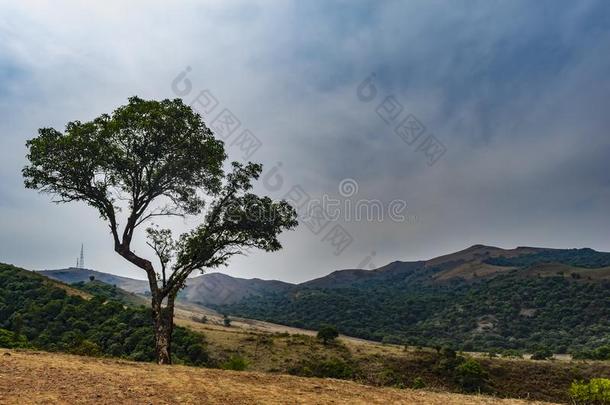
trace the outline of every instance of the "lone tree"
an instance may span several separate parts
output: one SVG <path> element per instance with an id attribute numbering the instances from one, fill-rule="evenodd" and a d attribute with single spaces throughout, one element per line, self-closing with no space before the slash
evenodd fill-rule
<path id="1" fill-rule="evenodd" d="M 223 142 L 216 139 L 198 114 L 180 100 L 151 101 L 132 97 L 127 104 L 118 108 L 111 114 L 104 114 L 90 122 L 69 122 L 64 133 L 51 128 L 40 128 L 38 137 L 27 141 L 29 165 L 23 169 L 25 187 L 54 195 L 56 203 L 82 201 L 97 209 L 102 219 L 108 222 L 115 252 L 145 271 L 149 282 L 157 358 L 159 364 L 170 364 L 175 297 L 191 273 L 217 267 L 226 263 L 231 256 L 242 253 L 244 248 L 256 248 L 273 252 L 282 248 L 277 236 L 283 231 L 297 226 L 295 210 L 285 201 L 276 201 L 250 193 L 252 181 L 258 179 L 262 169 L 261 164 L 233 162 L 230 172 L 225 174 L 223 164 L 226 158 Z M 153 226 L 146 228 L 147 243 L 157 257 L 159 265 L 155 267 L 152 262 L 134 251 L 132 244 L 136 231 L 153 218 L 167 216 L 195 216 L 200 225 L 174 239 L 170 229 Z"/>
<path id="2" fill-rule="evenodd" d="M 339 335 L 338 331 L 336 327 L 332 325 L 331 325 L 326 324 L 321 326 L 317 334 L 317 338 L 322 340 L 324 345 L 326 345 L 329 343 L 334 341 Z"/>

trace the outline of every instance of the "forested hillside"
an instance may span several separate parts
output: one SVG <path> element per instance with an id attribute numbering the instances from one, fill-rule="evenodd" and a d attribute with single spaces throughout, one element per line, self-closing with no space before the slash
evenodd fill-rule
<path id="1" fill-rule="evenodd" d="M 88 355 L 109 355 L 141 361 L 153 361 L 155 357 L 153 332 L 149 310 L 143 307 L 130 307 L 115 299 L 121 298 L 113 287 L 93 284 L 87 287 L 95 295 L 88 300 L 76 295 L 69 295 L 46 277 L 5 264 L 0 264 L 0 347 L 29 347 L 53 351 L 60 351 Z M 177 326 L 174 334 L 173 349 L 175 362 L 196 365 L 205 365 L 209 361 L 205 342 L 202 336 Z"/>
<path id="2" fill-rule="evenodd" d="M 447 261 L 433 265 L 396 262 L 376 274 L 353 278 L 353 271 L 347 272 L 349 281 L 334 285 L 318 281 L 303 284 L 286 293 L 276 293 L 247 299 L 237 304 L 217 308 L 230 313 L 300 327 L 315 329 L 324 323 L 334 324 L 344 334 L 375 340 L 424 346 L 447 345 L 464 350 L 486 351 L 514 349 L 532 352 L 545 349 L 558 353 L 576 353 L 610 344 L 610 285 L 607 268 L 598 268 L 608 264 L 608 254 L 585 249 L 549 250 L 511 257 L 475 253 L 476 263 L 465 260 Z M 439 281 L 438 275 L 456 269 L 463 271 L 450 279 Z M 482 275 L 464 269 L 483 269 Z M 335 274 L 333 280 L 343 279 Z"/>

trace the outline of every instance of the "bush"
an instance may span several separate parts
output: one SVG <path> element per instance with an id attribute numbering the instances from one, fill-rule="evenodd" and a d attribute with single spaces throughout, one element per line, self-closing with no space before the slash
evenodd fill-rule
<path id="1" fill-rule="evenodd" d="M 341 359 L 335 358 L 330 359 L 322 361 L 315 365 L 312 370 L 315 376 L 320 377 L 334 378 L 343 379 L 351 378 L 354 373 L 353 369 L 351 365 Z"/>
<path id="2" fill-rule="evenodd" d="M 610 404 L 610 379 L 602 378 L 591 379 L 589 383 L 578 381 L 573 382 L 569 390 L 569 394 L 574 403 L 578 404 L 595 405 L 605 405 Z"/>
<path id="3" fill-rule="evenodd" d="M 191 362 L 192 364 L 197 365 L 210 365 L 210 359 L 208 351 L 207 346 L 201 343 L 195 343 L 187 347 L 187 357 Z"/>
<path id="4" fill-rule="evenodd" d="M 461 387 L 463 389 L 468 392 L 480 391 L 485 388 L 486 382 L 487 374 L 479 362 L 474 359 L 470 358 L 455 368 L 455 373 L 456 381 Z"/>
<path id="5" fill-rule="evenodd" d="M 102 351 L 98 345 L 90 341 L 85 339 L 72 349 L 71 353 L 84 356 L 91 356 L 96 357 L 102 355 Z"/>
<path id="6" fill-rule="evenodd" d="M 532 360 L 546 360 L 552 358 L 553 354 L 550 350 L 546 349 L 541 349 L 534 352 L 531 357 Z"/>
<path id="7" fill-rule="evenodd" d="M 421 389 L 426 387 L 426 385 L 422 378 L 420 377 L 416 377 L 413 381 L 412 385 L 410 386 L 414 389 Z"/>
<path id="8" fill-rule="evenodd" d="M 325 345 L 333 341 L 339 336 L 339 335 L 338 331 L 336 327 L 332 325 L 322 325 L 319 330 L 317 336 L 317 338 L 322 340 Z"/>
<path id="9" fill-rule="evenodd" d="M 590 350 L 584 350 L 574 353 L 573 356 L 574 359 L 578 359 L 601 360 L 610 360 L 610 345 L 606 345 Z"/>
<path id="10" fill-rule="evenodd" d="M 382 371 L 378 374 L 376 383 L 383 386 L 393 386 L 399 388 L 405 388 L 401 378 L 396 372 L 396 371 L 391 368 L 386 367 L 381 370 Z"/>
<path id="11" fill-rule="evenodd" d="M 458 356 L 456 352 L 452 348 L 448 347 L 444 347 L 439 350 L 437 355 L 436 370 L 442 374 L 447 375 L 451 375 L 457 367 L 465 361 L 465 360 L 462 356 Z"/>
<path id="12" fill-rule="evenodd" d="M 521 352 L 517 350 L 511 349 L 507 349 L 502 352 L 502 357 L 507 358 L 516 358 L 521 359 L 523 356 Z"/>
<path id="13" fill-rule="evenodd" d="M 13 332 L 4 329 L 0 329 L 0 347 L 9 348 L 27 348 L 29 345 L 25 336 L 17 334 Z"/>
<path id="14" fill-rule="evenodd" d="M 248 361 L 243 357 L 239 355 L 234 355 L 226 362 L 222 365 L 222 368 L 227 370 L 242 371 L 246 369 L 248 365 Z"/>
<path id="15" fill-rule="evenodd" d="M 334 378 L 341 379 L 350 379 L 356 374 L 354 369 L 351 364 L 340 358 L 333 358 L 329 359 L 313 359 L 302 362 L 287 371 L 291 374 L 308 377 Z"/>

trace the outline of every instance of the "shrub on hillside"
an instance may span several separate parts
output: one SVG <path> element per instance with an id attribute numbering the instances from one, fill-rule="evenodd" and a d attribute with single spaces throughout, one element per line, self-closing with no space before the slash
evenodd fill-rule
<path id="1" fill-rule="evenodd" d="M 393 369 L 389 367 L 384 367 L 374 378 L 374 384 L 384 386 L 391 386 L 399 388 L 404 388 L 404 384 L 400 375 Z"/>
<path id="2" fill-rule="evenodd" d="M 610 379 L 602 378 L 594 378 L 587 383 L 580 381 L 573 382 L 569 390 L 569 394 L 572 400 L 575 404 L 592 405 L 605 405 L 610 404 Z"/>
<path id="3" fill-rule="evenodd" d="M 25 348 L 29 347 L 28 341 L 27 341 L 26 337 L 4 329 L 0 329 L 0 347 L 9 348 Z"/>
<path id="4" fill-rule="evenodd" d="M 102 352 L 100 348 L 97 344 L 86 339 L 84 339 L 70 351 L 71 353 L 84 356 L 88 356 L 97 357 L 102 355 Z"/>
<path id="5" fill-rule="evenodd" d="M 470 358 L 455 368 L 455 375 L 456 381 L 462 389 L 468 392 L 482 391 L 486 387 L 487 374 L 479 362 L 474 359 Z"/>
<path id="6" fill-rule="evenodd" d="M 456 352 L 452 348 L 448 347 L 442 347 L 438 352 L 437 357 L 436 368 L 441 374 L 450 375 L 452 374 L 456 367 L 463 363 L 465 359 L 461 356 L 458 356 Z"/>
<path id="7" fill-rule="evenodd" d="M 192 316 L 191 319 L 192 321 L 205 324 L 208 323 L 208 319 L 205 315 L 200 317 L 198 316 Z"/>
<path id="8" fill-rule="evenodd" d="M 321 326 L 318 332 L 317 337 L 317 338 L 322 340 L 325 345 L 334 341 L 339 335 L 337 328 L 335 326 L 326 324 Z"/>
<path id="9" fill-rule="evenodd" d="M 511 349 L 507 349 L 502 351 L 502 357 L 507 358 L 516 358 L 520 359 L 524 357 L 523 356 L 522 353 L 518 350 Z"/>
<path id="10" fill-rule="evenodd" d="M 532 354 L 531 359 L 534 360 L 545 360 L 553 358 L 553 354 L 550 350 L 546 349 L 539 349 Z"/>
<path id="11" fill-rule="evenodd" d="M 311 359 L 300 362 L 288 370 L 290 374 L 308 377 L 334 378 L 341 379 L 348 379 L 353 377 L 356 373 L 355 367 L 351 363 L 340 358 L 332 358 L 328 359 Z"/>
<path id="12" fill-rule="evenodd" d="M 426 385 L 424 381 L 421 377 L 416 377 L 413 381 L 412 385 L 411 386 L 412 389 L 422 389 L 426 387 Z"/>
<path id="13" fill-rule="evenodd" d="M 241 371 L 245 370 L 248 366 L 248 362 L 245 358 L 240 355 L 233 355 L 229 360 L 222 365 L 222 368 L 228 370 Z"/>
<path id="14" fill-rule="evenodd" d="M 610 345 L 605 345 L 596 349 L 590 350 L 584 350 L 577 352 L 573 354 L 573 359 L 604 360 L 610 360 Z"/>

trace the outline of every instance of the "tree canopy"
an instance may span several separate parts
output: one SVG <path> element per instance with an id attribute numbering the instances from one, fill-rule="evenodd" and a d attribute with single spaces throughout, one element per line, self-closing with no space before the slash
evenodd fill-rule
<path id="1" fill-rule="evenodd" d="M 218 267 L 245 248 L 255 248 L 274 252 L 282 247 L 277 237 L 282 231 L 296 227 L 296 212 L 285 200 L 277 201 L 251 193 L 252 181 L 258 179 L 262 171 L 261 164 L 232 162 L 230 173 L 225 174 L 223 168 L 226 157 L 223 142 L 216 138 L 197 113 L 179 99 L 158 101 L 131 97 L 128 104 L 88 122 L 75 121 L 68 123 L 63 133 L 51 128 L 40 128 L 38 137 L 27 141 L 29 165 L 22 169 L 26 187 L 53 195 L 58 203 L 81 201 L 95 208 L 108 223 L 116 252 L 127 260 L 146 271 L 150 286 L 154 318 L 157 325 L 157 346 L 165 346 L 165 362 L 169 362 L 169 343 L 172 328 L 171 319 L 176 294 L 193 271 Z M 170 229 L 151 225 L 147 230 L 148 244 L 157 256 L 160 265 L 155 268 L 152 261 L 134 252 L 131 245 L 137 228 L 155 217 L 180 216 L 201 216 L 200 224 L 190 231 L 174 238 Z"/>

